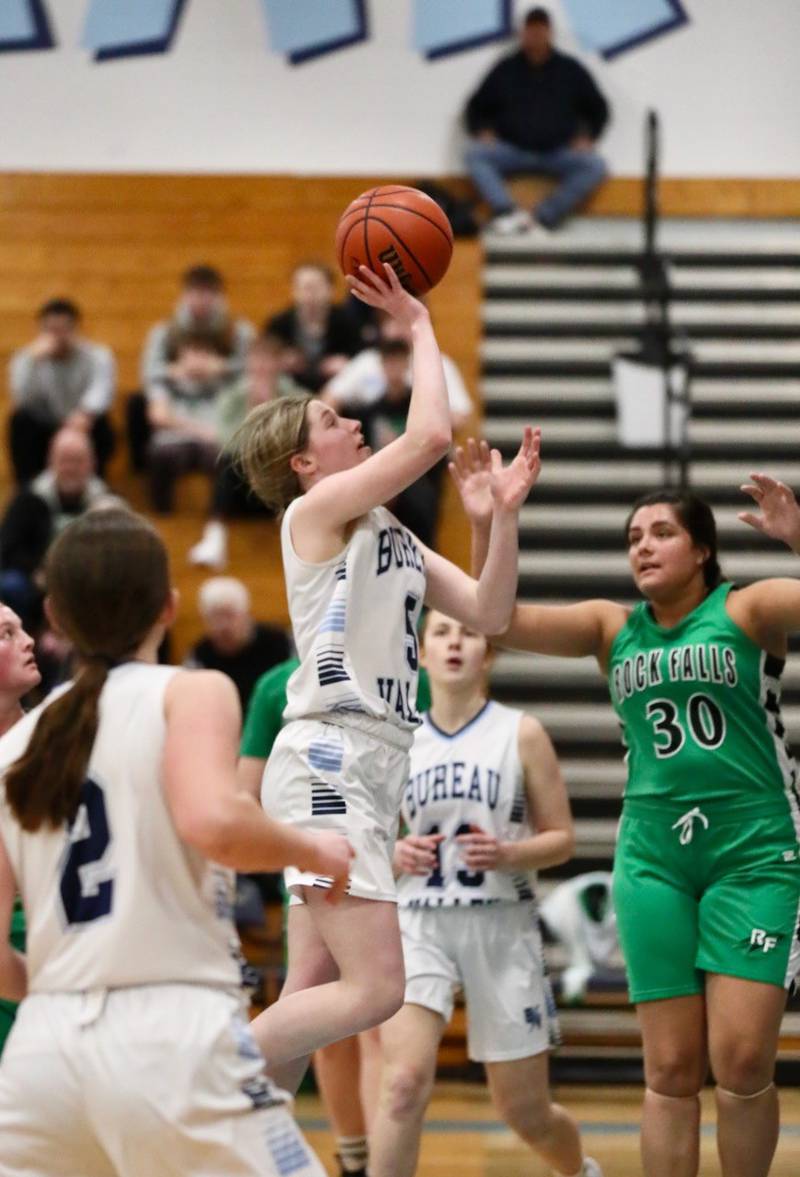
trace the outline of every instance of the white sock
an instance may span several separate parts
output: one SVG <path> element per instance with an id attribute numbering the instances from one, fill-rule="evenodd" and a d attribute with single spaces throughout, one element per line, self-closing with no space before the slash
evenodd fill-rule
<path id="1" fill-rule="evenodd" d="M 351 1136 L 349 1137 L 337 1137 L 336 1142 L 336 1151 L 342 1167 L 345 1172 L 356 1172 L 366 1168 L 368 1156 L 368 1145 L 366 1136 Z"/>

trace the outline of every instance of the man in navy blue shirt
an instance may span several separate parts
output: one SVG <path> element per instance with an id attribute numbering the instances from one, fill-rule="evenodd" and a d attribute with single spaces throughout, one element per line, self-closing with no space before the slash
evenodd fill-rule
<path id="1" fill-rule="evenodd" d="M 551 231 L 598 187 L 606 175 L 606 167 L 594 146 L 608 119 L 608 104 L 588 72 L 577 60 L 560 52 L 553 46 L 551 18 L 546 10 L 537 6 L 527 13 L 520 32 L 520 50 L 502 59 L 487 75 L 466 105 L 466 124 L 472 138 L 464 158 L 471 177 L 492 211 L 492 230 L 506 234 L 523 232 L 535 225 Z M 560 182 L 535 208 L 533 215 L 515 205 L 504 182 L 505 174 L 532 173 L 555 176 Z"/>

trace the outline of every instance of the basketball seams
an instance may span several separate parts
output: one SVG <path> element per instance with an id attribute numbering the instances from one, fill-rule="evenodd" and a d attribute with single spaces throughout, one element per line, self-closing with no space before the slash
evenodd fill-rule
<path id="1" fill-rule="evenodd" d="M 374 273 L 378 272 L 374 254 L 383 255 L 384 249 L 401 250 L 405 257 L 405 262 L 395 253 L 395 267 L 398 273 L 407 274 L 410 288 L 424 284 L 426 292 L 436 284 L 447 269 L 453 247 L 453 236 L 444 211 L 430 197 L 409 186 L 378 186 L 361 194 L 345 210 L 339 219 L 336 234 L 339 265 L 348 274 L 351 261 L 357 268 L 363 264 Z M 420 220 L 437 231 L 438 237 L 422 227 Z M 418 276 L 417 283 L 407 268 L 414 270 Z M 407 214 L 414 219 L 404 220 L 401 214 Z M 430 214 L 425 206 L 432 206 Z M 423 209 L 414 206 L 423 203 Z M 409 204 L 402 198 L 407 196 Z"/>
<path id="2" fill-rule="evenodd" d="M 403 205 L 393 204 L 373 203 L 370 207 L 378 209 L 391 209 L 404 212 L 412 216 L 418 217 L 426 221 L 441 233 L 448 243 L 452 245 L 452 231 L 448 234 L 433 218 L 424 213 L 412 208 Z"/>
<path id="3" fill-rule="evenodd" d="M 414 253 L 406 244 L 398 232 L 395 226 L 385 221 L 378 217 L 373 216 L 372 220 L 377 224 L 381 224 L 405 251 L 424 278 L 428 284 L 429 290 L 435 284 L 431 282 L 429 274 L 424 267 L 418 260 Z"/>

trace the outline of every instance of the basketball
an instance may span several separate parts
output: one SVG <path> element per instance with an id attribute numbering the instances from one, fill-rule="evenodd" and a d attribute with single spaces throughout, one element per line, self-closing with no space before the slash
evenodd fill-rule
<path id="1" fill-rule="evenodd" d="M 346 208 L 339 221 L 336 232 L 335 247 L 339 265 L 345 275 L 358 276 L 358 267 L 362 265 L 379 274 L 382 262 L 391 265 L 404 288 L 416 296 L 423 295 L 442 279 L 449 265 L 453 247 L 453 233 L 447 216 L 433 199 L 415 188 L 403 186 L 380 186 L 362 193 Z"/>

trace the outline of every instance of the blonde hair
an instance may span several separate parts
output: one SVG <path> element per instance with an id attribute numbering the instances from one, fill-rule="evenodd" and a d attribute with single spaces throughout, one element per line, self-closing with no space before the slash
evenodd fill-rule
<path id="1" fill-rule="evenodd" d="M 312 397 L 305 394 L 290 394 L 252 409 L 229 443 L 228 450 L 235 465 L 259 499 L 267 506 L 278 511 L 284 510 L 292 500 L 302 493 L 300 481 L 290 464 L 290 458 L 306 449 L 309 437 L 307 409 Z"/>

